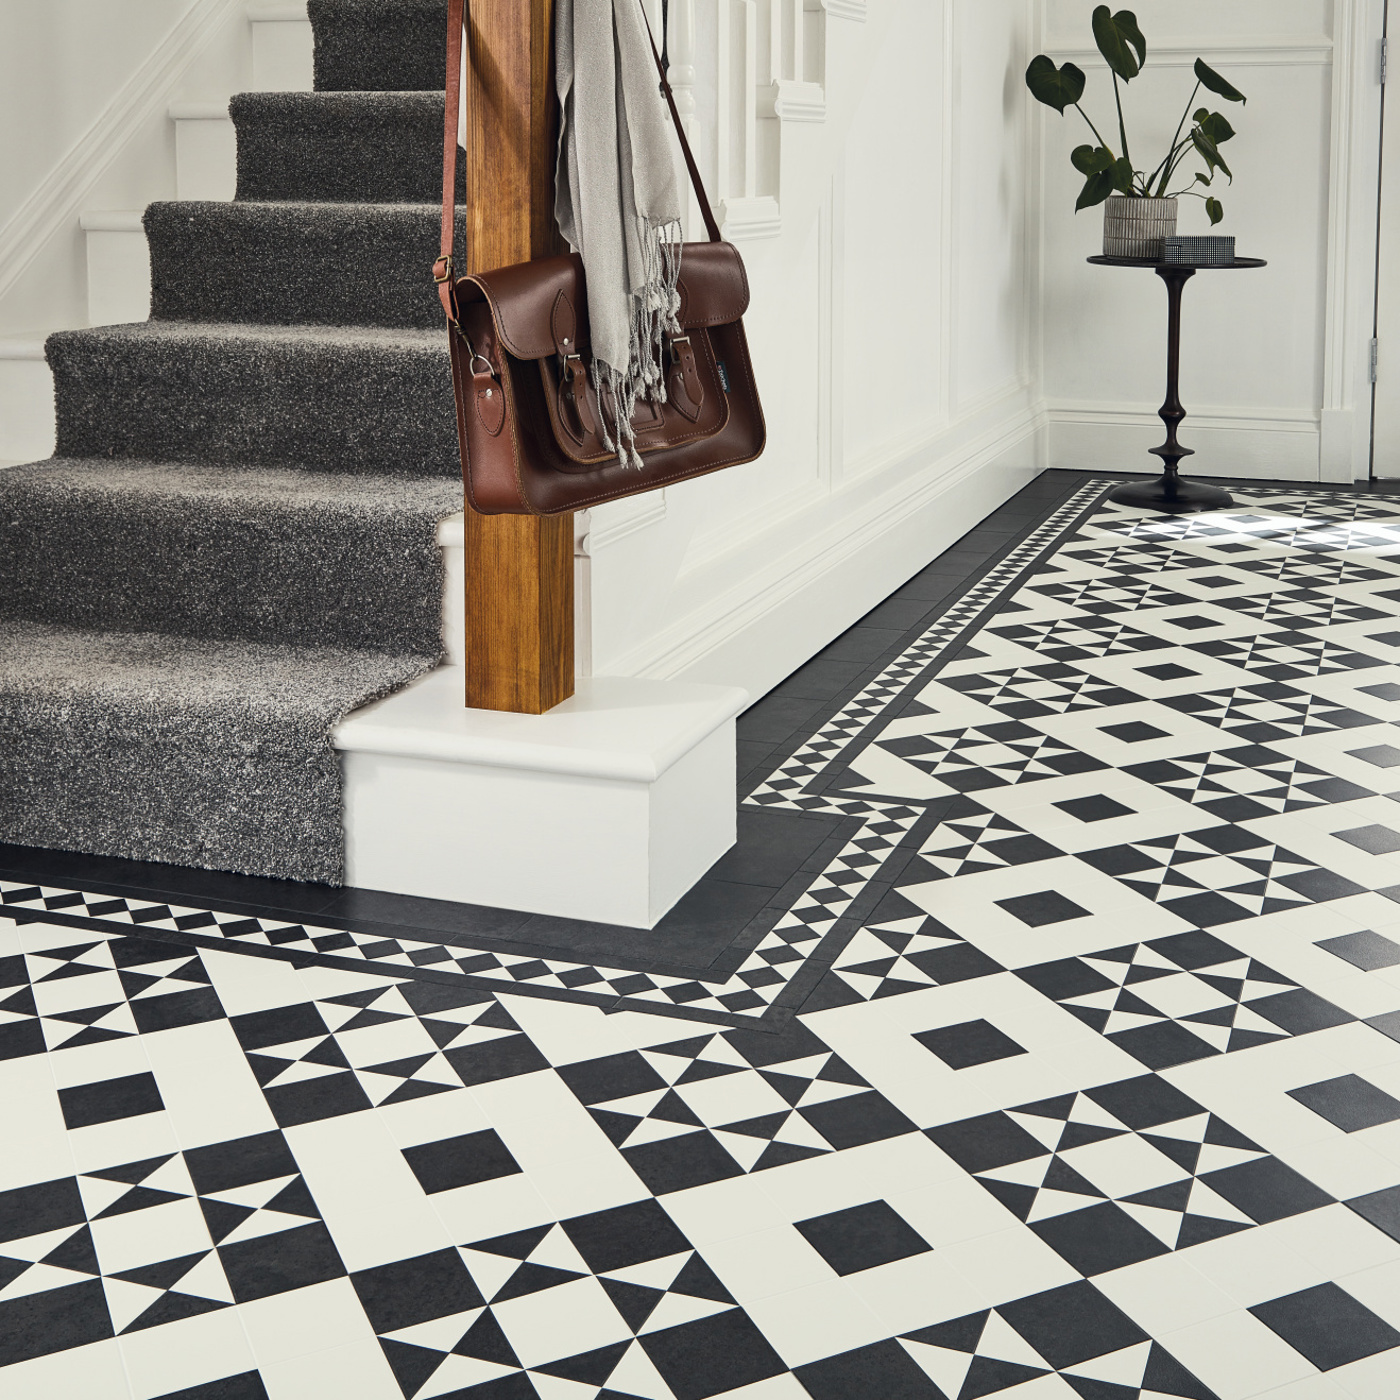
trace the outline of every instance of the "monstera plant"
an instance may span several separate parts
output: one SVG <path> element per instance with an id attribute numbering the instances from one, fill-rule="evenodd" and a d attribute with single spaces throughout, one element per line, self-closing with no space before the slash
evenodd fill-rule
<path id="1" fill-rule="evenodd" d="M 1139 168 L 1131 154 L 1123 108 L 1123 87 L 1137 77 L 1147 62 L 1147 43 L 1133 11 L 1111 12 L 1108 4 L 1095 7 L 1091 22 L 1096 45 L 1110 69 L 1118 129 L 1118 146 L 1105 138 L 1079 102 L 1088 83 L 1084 72 L 1071 62 L 1058 66 L 1043 53 L 1032 60 L 1025 75 L 1029 90 L 1037 100 L 1063 114 L 1069 106 L 1079 112 L 1093 136 L 1093 143 L 1080 145 L 1071 154 L 1072 165 L 1086 178 L 1075 207 L 1077 211 L 1113 200 L 1124 217 L 1133 217 L 1123 201 L 1172 201 L 1169 222 L 1175 231 L 1175 198 L 1186 194 L 1202 198 L 1212 227 L 1221 221 L 1224 210 L 1212 186 L 1221 173 L 1232 183 L 1233 175 L 1219 149 L 1236 134 L 1229 121 L 1219 112 L 1195 105 L 1202 89 L 1230 103 L 1245 103 L 1245 96 L 1198 57 L 1194 66 L 1196 83 L 1166 155 L 1149 171 Z M 1188 173 L 1183 167 L 1195 157 L 1203 166 Z M 1159 210 L 1154 217 L 1165 218 L 1168 211 Z"/>

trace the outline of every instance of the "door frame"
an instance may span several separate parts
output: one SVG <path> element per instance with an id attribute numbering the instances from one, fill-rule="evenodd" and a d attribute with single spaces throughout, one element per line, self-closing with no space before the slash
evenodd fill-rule
<path id="1" fill-rule="evenodd" d="M 1334 0 L 1328 243 L 1323 387 L 1320 420 L 1320 480 L 1338 482 L 1370 479 L 1372 452 L 1371 342 L 1376 333 L 1377 266 L 1379 246 L 1381 128 L 1384 90 L 1379 76 L 1388 0 Z"/>

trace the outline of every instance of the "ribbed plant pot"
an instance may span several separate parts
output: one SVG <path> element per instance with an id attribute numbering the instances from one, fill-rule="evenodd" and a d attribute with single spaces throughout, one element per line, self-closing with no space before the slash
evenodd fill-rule
<path id="1" fill-rule="evenodd" d="M 1110 257 L 1160 260 L 1164 254 L 1164 239 L 1176 233 L 1179 201 L 1175 198 L 1144 198 L 1115 195 L 1109 197 L 1104 206 L 1104 255 Z"/>

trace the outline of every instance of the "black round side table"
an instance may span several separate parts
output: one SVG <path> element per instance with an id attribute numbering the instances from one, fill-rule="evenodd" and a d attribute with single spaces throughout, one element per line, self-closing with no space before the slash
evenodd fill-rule
<path id="1" fill-rule="evenodd" d="M 1177 464 L 1194 450 L 1180 446 L 1176 436 L 1179 425 L 1187 416 L 1179 398 L 1179 374 L 1182 294 L 1185 283 L 1198 271 L 1262 268 L 1267 265 L 1263 259 L 1239 258 L 1228 264 L 1195 264 L 1165 263 L 1150 259 L 1127 259 L 1099 255 L 1088 258 L 1089 263 L 1102 266 L 1153 269 L 1166 285 L 1168 300 L 1167 392 L 1159 414 L 1167 428 L 1167 438 L 1163 445 L 1148 450 L 1165 462 L 1164 474 L 1156 481 L 1127 483 L 1111 492 L 1109 499 L 1120 504 L 1172 513 L 1185 513 L 1227 507 L 1234 503 L 1230 495 L 1220 488 L 1180 477 Z"/>

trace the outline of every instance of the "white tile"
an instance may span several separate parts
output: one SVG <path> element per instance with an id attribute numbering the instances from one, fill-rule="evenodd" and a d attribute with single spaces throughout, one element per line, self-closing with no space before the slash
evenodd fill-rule
<path id="1" fill-rule="evenodd" d="M 940 1257 L 968 1279 L 973 1287 L 995 1304 L 1009 1301 L 1077 1281 L 1081 1275 L 1025 1226 L 1017 1224 L 1014 1228 L 949 1244 L 940 1248 Z"/>
<path id="2" fill-rule="evenodd" d="M 1344 1282 L 1345 1291 L 1376 1313 L 1392 1326 L 1400 1330 L 1400 1263 L 1393 1261 L 1347 1276 Z"/>
<path id="3" fill-rule="evenodd" d="M 253 1356 L 237 1308 L 230 1308 L 126 1334 L 119 1339 L 131 1387 L 138 1400 L 145 1400 L 256 1369 Z"/>
<path id="4" fill-rule="evenodd" d="M 522 1173 L 433 1193 L 427 1198 L 450 1236 L 459 1244 L 507 1233 L 555 1219 L 557 1213 L 543 1197 L 533 1182 Z"/>
<path id="5" fill-rule="evenodd" d="M 1235 1299 L 1238 1304 L 1248 1307 L 1316 1285 L 1327 1278 L 1325 1268 L 1291 1247 L 1292 1235 L 1268 1225 L 1242 1231 L 1192 1247 L 1189 1252 L 1190 1264 L 1211 1283 Z"/>
<path id="6" fill-rule="evenodd" d="M 399 1150 L 372 1113 L 360 1112 L 286 1129 L 286 1136 L 309 1187 L 349 1271 L 435 1251 L 453 1242 Z"/>
<path id="7" fill-rule="evenodd" d="M 705 1247 L 704 1257 L 741 1305 L 767 1297 L 831 1279 L 832 1270 L 800 1233 L 789 1224 L 756 1233 L 712 1242 Z"/>
<path id="8" fill-rule="evenodd" d="M 1338 1368 L 1329 1373 L 1328 1379 L 1340 1387 L 1342 1393 L 1354 1400 L 1393 1400 L 1400 1388 L 1400 1350 L 1393 1349 Z"/>
<path id="9" fill-rule="evenodd" d="M 1272 1236 L 1320 1270 L 1324 1278 L 1340 1281 L 1357 1272 L 1400 1261 L 1400 1243 L 1374 1227 L 1345 1205 L 1338 1204 L 1276 1222 L 1268 1227 Z"/>
<path id="10" fill-rule="evenodd" d="M 58 1352 L 6 1367 L 0 1375 L 0 1385 L 6 1400 L 93 1400 L 146 1400 L 145 1396 L 130 1391 L 117 1340 L 113 1339 Z"/>
<path id="11" fill-rule="evenodd" d="M 582 1278 L 539 1292 L 493 1305 L 492 1311 L 523 1365 L 536 1366 L 628 1339 L 632 1335 L 596 1278 Z"/>
<path id="12" fill-rule="evenodd" d="M 923 1238 L 937 1249 L 1005 1233 L 1013 1225 L 1037 1243 L 1036 1238 L 972 1176 L 962 1175 L 920 1189 L 889 1196 L 888 1202 Z"/>
<path id="13" fill-rule="evenodd" d="M 1314 1374 L 1301 1379 L 1292 1381 L 1268 1391 L 1259 1396 L 1259 1400 L 1348 1400 L 1347 1393 L 1329 1376 Z"/>
<path id="14" fill-rule="evenodd" d="M 830 1280 L 757 1300 L 745 1310 L 788 1366 L 795 1367 L 881 1340 L 889 1336 L 889 1328 L 843 1280 Z"/>
<path id="15" fill-rule="evenodd" d="M 575 1158 L 563 1157 L 538 1166 L 528 1174 L 531 1182 L 559 1219 L 565 1219 L 645 1198 L 649 1193 L 623 1158 L 609 1146 L 608 1152 Z"/>
<path id="16" fill-rule="evenodd" d="M 662 1206 L 692 1244 L 704 1250 L 713 1242 L 762 1231 L 782 1222 L 783 1213 L 764 1187 L 763 1178 L 768 1172 L 737 1177 L 666 1194 L 661 1199 Z"/>
<path id="17" fill-rule="evenodd" d="M 271 1366 L 314 1351 L 348 1346 L 371 1339 L 374 1334 L 349 1278 L 341 1278 L 242 1304 L 237 1310 L 259 1367 Z"/>
<path id="18" fill-rule="evenodd" d="M 1275 1153 L 1281 1160 L 1326 1192 L 1341 1201 L 1384 1189 L 1397 1183 L 1395 1164 L 1388 1158 L 1356 1140 L 1355 1136 L 1336 1133 L 1325 1139 L 1300 1145 L 1291 1145 Z"/>
<path id="19" fill-rule="evenodd" d="M 906 1333 L 939 1321 L 962 1316 L 987 1306 L 991 1303 L 968 1278 L 956 1270 L 937 1252 L 918 1255 L 846 1276 L 845 1282 L 888 1327 L 892 1333 Z"/>
<path id="20" fill-rule="evenodd" d="M 371 1340 L 309 1353 L 261 1367 L 260 1372 L 270 1400 L 307 1400 L 314 1396 L 334 1397 L 338 1400 L 402 1400 L 403 1393 L 392 1373 L 377 1341 Z"/>
<path id="21" fill-rule="evenodd" d="M 7 1146 L 0 1154 L 0 1191 L 73 1174 L 73 1162 L 66 1128 L 47 1055 L 40 1054 L 0 1062 L 0 1102 L 4 1105 Z"/>
<path id="22" fill-rule="evenodd" d="M 1168 1351 L 1224 1400 L 1250 1400 L 1290 1383 L 1318 1377 L 1317 1369 L 1249 1312 L 1237 1311 L 1200 1322 L 1158 1338 Z"/>
<path id="23" fill-rule="evenodd" d="M 1155 1336 L 1237 1310 L 1239 1303 L 1197 1271 L 1190 1262 L 1192 1251 L 1182 1251 L 1163 1255 L 1095 1276 L 1094 1284 L 1146 1331 Z"/>
<path id="24" fill-rule="evenodd" d="M 230 1017 L 280 1006 L 301 1004 L 308 999 L 306 989 L 292 964 L 279 959 L 205 949 L 201 953 L 201 960 L 223 1007 Z"/>
<path id="25" fill-rule="evenodd" d="M 148 1055 L 170 1123 L 183 1148 L 191 1148 L 276 1129 L 277 1123 L 227 1020 L 221 1020 L 172 1030 L 145 1038 Z"/>

